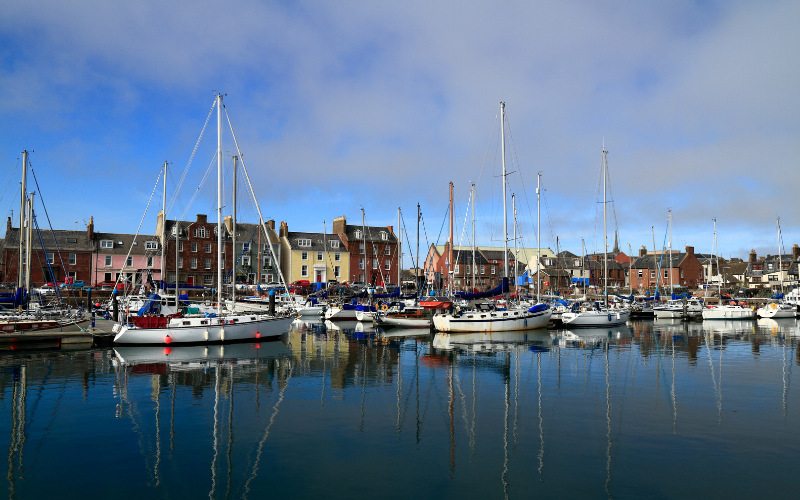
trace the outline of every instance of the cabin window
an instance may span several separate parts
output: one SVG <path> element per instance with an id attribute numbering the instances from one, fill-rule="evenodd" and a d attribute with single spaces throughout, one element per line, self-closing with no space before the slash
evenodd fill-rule
<path id="1" fill-rule="evenodd" d="M 301 276 L 304 277 L 308 277 L 308 266 L 306 265 L 302 265 L 301 268 Z"/>
<path id="2" fill-rule="evenodd" d="M 200 325 L 206 325 L 208 324 L 207 320 L 201 320 L 200 323 Z"/>
<path id="3" fill-rule="evenodd" d="M 254 321 L 255 319 L 256 321 L 256 317 L 250 317 L 250 320 Z"/>

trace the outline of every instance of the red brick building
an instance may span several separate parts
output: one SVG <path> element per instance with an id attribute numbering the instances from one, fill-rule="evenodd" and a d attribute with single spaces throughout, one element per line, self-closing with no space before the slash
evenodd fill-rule
<path id="1" fill-rule="evenodd" d="M 640 250 L 640 256 L 631 262 L 630 283 L 633 288 L 646 289 L 657 286 L 662 287 L 671 285 L 683 287 L 694 288 L 704 281 L 704 271 L 701 263 L 694 253 L 694 247 L 688 245 L 685 252 L 672 252 L 671 259 L 669 253 L 647 254 Z"/>
<path id="2" fill-rule="evenodd" d="M 385 283 L 397 283 L 399 267 L 397 238 L 393 232 L 393 226 L 380 227 L 376 226 L 348 225 L 345 216 L 334 218 L 332 232 L 338 235 L 349 253 L 350 262 L 348 281 L 360 281 L 375 286 L 383 285 Z"/>
<path id="3" fill-rule="evenodd" d="M 194 222 L 182 221 L 178 224 L 173 220 L 166 220 L 166 228 L 167 241 L 165 251 L 166 266 L 165 270 L 167 283 L 174 283 L 176 270 L 176 255 L 175 251 L 176 233 L 178 237 L 178 263 L 177 267 L 179 283 L 183 285 L 213 287 L 217 287 L 217 222 L 208 222 L 206 214 L 198 214 Z M 231 269 L 233 260 L 232 241 L 226 228 L 223 224 L 223 281 Z"/>

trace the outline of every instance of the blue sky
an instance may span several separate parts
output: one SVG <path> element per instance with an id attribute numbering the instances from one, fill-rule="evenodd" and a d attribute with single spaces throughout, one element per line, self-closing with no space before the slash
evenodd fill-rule
<path id="1" fill-rule="evenodd" d="M 460 232 L 472 182 L 478 182 L 478 244 L 501 244 L 497 103 L 505 101 L 512 139 L 508 141 L 509 190 L 518 193 L 520 225 L 526 245 L 535 246 L 535 173 L 543 173 L 542 245 L 580 251 L 582 237 L 590 249 L 601 250 L 602 222 L 596 217 L 602 142 L 607 148 L 616 215 L 608 227 L 618 227 L 622 248 L 662 243 L 669 209 L 674 213 L 673 248 L 694 245 L 699 252 L 711 251 L 713 217 L 717 218 L 721 254 L 745 257 L 752 247 L 760 254 L 775 253 L 775 219 L 780 216 L 786 248 L 800 241 L 798 159 L 800 155 L 800 4 L 792 1 L 652 2 L 228 2 L 193 2 L 33 1 L 5 5 L 0 24 L 1 189 L 3 214 L 17 213 L 18 152 L 27 147 L 55 228 L 82 227 L 91 215 L 98 231 L 136 232 L 163 161 L 171 161 L 170 194 L 186 165 L 217 91 L 222 91 L 265 217 L 288 221 L 291 230 L 315 231 L 341 214 L 357 221 L 364 206 L 369 224 L 396 224 L 398 206 L 412 227 L 417 203 L 421 203 L 429 242 L 437 238 L 447 204 L 448 181 L 455 182 Z M 215 117 L 210 123 L 170 216 L 214 213 L 216 190 L 213 173 L 187 210 L 217 146 Z M 160 197 L 156 195 L 142 230 L 153 233 Z M 256 220 L 250 201 L 240 199 L 241 219 Z M 226 129 L 224 145 L 228 165 L 234 146 Z"/>

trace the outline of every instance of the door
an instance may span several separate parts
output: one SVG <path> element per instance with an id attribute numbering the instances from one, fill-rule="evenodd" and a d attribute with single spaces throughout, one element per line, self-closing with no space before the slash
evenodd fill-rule
<path id="1" fill-rule="evenodd" d="M 317 283 L 321 283 L 322 281 L 322 271 L 320 270 L 316 270 L 315 275 L 315 280 Z"/>
<path id="2" fill-rule="evenodd" d="M 188 276 L 187 279 L 187 285 L 189 286 L 193 286 L 194 284 L 194 277 L 192 276 Z"/>

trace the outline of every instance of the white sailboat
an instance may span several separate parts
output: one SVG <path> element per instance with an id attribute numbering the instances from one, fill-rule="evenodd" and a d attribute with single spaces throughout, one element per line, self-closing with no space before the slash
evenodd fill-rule
<path id="1" fill-rule="evenodd" d="M 218 211 L 217 232 L 217 314 L 199 315 L 191 315 L 183 317 L 148 317 L 132 318 L 133 323 L 118 323 L 112 328 L 115 333 L 114 343 L 118 345 L 131 344 L 149 344 L 153 345 L 176 344 L 201 344 L 253 340 L 279 336 L 286 332 L 294 317 L 270 316 L 259 312 L 223 312 L 222 308 L 224 303 L 222 295 L 223 272 L 222 267 L 223 263 L 222 190 L 222 95 L 218 94 L 216 98 L 218 117 L 217 166 L 218 181 L 217 196 Z M 256 199 L 243 161 L 241 162 L 254 200 Z M 255 201 L 259 219 L 263 223 L 260 207 Z"/>
<path id="2" fill-rule="evenodd" d="M 716 306 L 709 306 L 704 309 L 702 315 L 703 320 L 740 320 L 753 319 L 755 316 L 755 311 L 747 306 L 740 303 L 731 302 L 727 304 L 722 304 L 721 289 L 722 277 L 719 271 L 718 248 L 716 225 L 716 219 L 714 219 L 714 237 L 715 255 L 717 255 L 718 289 L 720 297 L 720 304 Z"/>
<path id="3" fill-rule="evenodd" d="M 451 307 L 446 311 L 435 314 L 432 319 L 434 327 L 441 332 L 502 332 L 537 329 L 546 327 L 553 311 L 545 304 L 538 304 L 529 308 L 514 306 L 500 308 L 488 303 L 481 303 L 476 309 L 463 311 L 457 307 Z M 506 200 L 507 191 L 506 184 L 505 145 L 505 115 L 504 111 L 505 103 L 500 102 L 502 166 L 504 249 L 504 282 L 507 283 L 509 274 L 508 251 L 507 205 Z M 453 239 L 451 229 L 451 240 L 450 247 L 452 251 Z"/>
<path id="4" fill-rule="evenodd" d="M 607 252 L 608 243 L 607 232 L 607 209 L 606 190 L 607 168 L 607 152 L 604 147 L 602 152 L 603 158 L 602 166 L 603 170 L 603 202 L 604 236 L 603 242 L 604 258 L 604 289 L 605 305 L 598 305 L 584 306 L 580 311 L 563 313 L 561 317 L 563 323 L 567 328 L 576 327 L 602 327 L 620 325 L 626 323 L 630 315 L 630 309 L 625 307 L 619 308 L 609 308 L 607 286 L 608 275 Z"/>
<path id="5" fill-rule="evenodd" d="M 756 311 L 758 318 L 794 318 L 796 315 L 796 307 L 786 303 L 782 299 L 770 300 Z M 777 225 L 777 238 L 779 265 L 779 271 L 781 291 L 781 297 L 783 294 L 783 271 L 781 245 L 780 219 L 778 218 L 776 223 Z"/>

